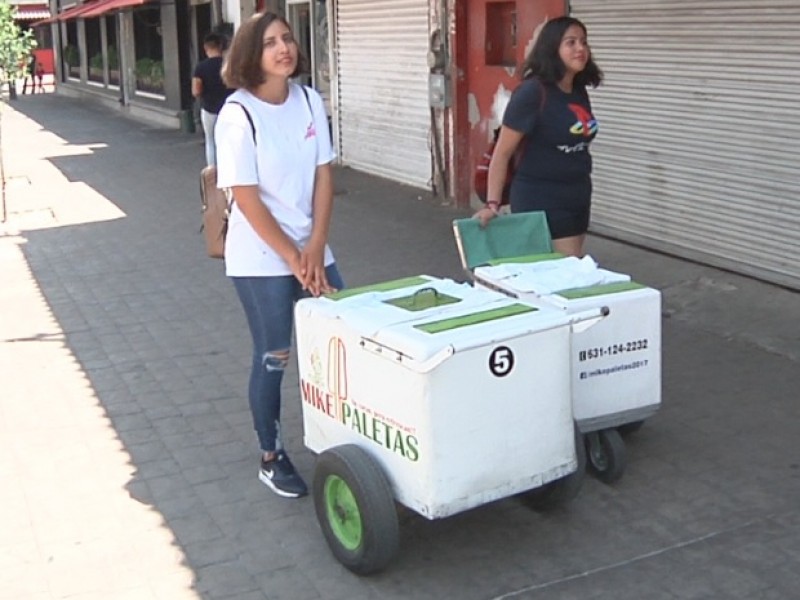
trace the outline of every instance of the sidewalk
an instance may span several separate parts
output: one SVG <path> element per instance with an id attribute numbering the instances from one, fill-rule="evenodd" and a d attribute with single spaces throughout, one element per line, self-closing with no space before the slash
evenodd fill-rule
<path id="1" fill-rule="evenodd" d="M 404 513 L 399 558 L 385 574 L 363 580 L 350 574 L 331 557 L 317 524 L 311 500 L 287 501 L 274 496 L 256 480 L 257 453 L 246 401 L 250 338 L 235 293 L 223 274 L 221 262 L 203 257 L 197 178 L 203 162 L 202 136 L 151 128 L 99 107 L 46 93 L 0 104 L 7 219 L 0 227 L 0 527 L 0 600 L 183 600 L 550 599 L 789 599 L 800 589 L 800 408 L 800 304 L 798 293 L 593 236 L 588 251 L 606 268 L 627 272 L 664 293 L 663 409 L 628 441 L 629 465 L 624 478 L 612 487 L 588 478 L 579 497 L 564 510 L 538 515 L 511 498 L 436 522 Z M 450 227 L 451 219 L 467 214 L 440 204 L 424 192 L 345 169 L 337 169 L 332 245 L 349 286 L 420 273 L 463 279 Z M 294 462 L 309 480 L 314 458 L 303 448 L 296 372 L 288 372 L 284 389 L 284 424 Z"/>

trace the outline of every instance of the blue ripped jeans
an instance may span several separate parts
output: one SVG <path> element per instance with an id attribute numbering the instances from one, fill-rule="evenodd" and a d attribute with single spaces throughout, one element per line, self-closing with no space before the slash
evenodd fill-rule
<path id="1" fill-rule="evenodd" d="M 253 341 L 253 355 L 249 386 L 249 401 L 254 426 L 262 452 L 271 452 L 282 448 L 280 429 L 281 387 L 284 371 L 288 364 L 292 339 L 294 302 L 307 296 L 294 275 L 264 277 L 231 277 L 244 309 Z M 333 264 L 325 268 L 329 285 L 337 289 L 343 289 L 343 282 L 336 266 Z"/>

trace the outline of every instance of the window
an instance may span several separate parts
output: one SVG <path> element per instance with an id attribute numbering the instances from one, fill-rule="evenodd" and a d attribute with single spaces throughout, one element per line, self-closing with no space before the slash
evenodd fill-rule
<path id="1" fill-rule="evenodd" d="M 116 16 L 112 15 L 105 17 L 106 27 L 107 53 L 108 77 L 108 82 L 110 86 L 120 86 L 120 60 L 117 39 L 117 23 Z"/>
<path id="2" fill-rule="evenodd" d="M 80 79 L 80 58 L 77 31 L 77 24 L 75 20 L 68 20 L 65 25 L 66 32 L 65 45 L 62 52 L 63 70 L 66 78 L 71 78 Z"/>
<path id="3" fill-rule="evenodd" d="M 160 7 L 137 10 L 133 12 L 135 55 L 136 60 L 135 67 L 136 87 L 137 91 L 164 96 L 163 42 L 161 32 Z"/>
<path id="4" fill-rule="evenodd" d="M 91 18 L 84 21 L 86 41 L 88 68 L 88 80 L 93 82 L 104 83 L 104 65 L 100 23 L 100 19 L 96 18 Z"/>

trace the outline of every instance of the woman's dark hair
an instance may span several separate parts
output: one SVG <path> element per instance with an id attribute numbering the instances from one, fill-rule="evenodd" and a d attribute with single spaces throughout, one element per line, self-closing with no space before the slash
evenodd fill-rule
<path id="1" fill-rule="evenodd" d="M 253 89 L 265 82 L 266 78 L 261 66 L 263 51 L 263 40 L 265 31 L 276 21 L 283 23 L 287 28 L 291 29 L 290 24 L 282 17 L 272 12 L 256 13 L 242 24 L 234 36 L 222 68 L 222 78 L 228 88 L 237 88 Z M 306 71 L 306 59 L 298 50 L 298 59 L 296 68 L 290 76 L 294 77 Z"/>
<path id="2" fill-rule="evenodd" d="M 587 34 L 586 28 L 581 21 L 572 17 L 564 16 L 549 20 L 541 30 L 530 52 L 522 65 L 521 72 L 522 80 L 535 77 L 547 83 L 557 83 L 564 77 L 566 69 L 559 55 L 560 46 L 565 33 L 570 26 L 577 25 Z M 603 73 L 595 63 L 590 50 L 588 61 L 583 71 L 576 75 L 574 83 L 579 86 L 588 86 L 597 87 L 603 79 Z"/>

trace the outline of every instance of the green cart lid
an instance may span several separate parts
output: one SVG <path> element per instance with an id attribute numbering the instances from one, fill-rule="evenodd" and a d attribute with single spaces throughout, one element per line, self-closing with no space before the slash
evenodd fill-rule
<path id="1" fill-rule="evenodd" d="M 425 287 L 417 290 L 412 294 L 383 301 L 388 304 L 410 311 L 419 311 L 460 302 L 460 298 L 441 293 L 433 287 Z"/>
<path id="2" fill-rule="evenodd" d="M 426 323 L 415 325 L 415 328 L 427 333 L 434 334 L 505 318 L 537 311 L 535 307 L 519 303 L 515 303 L 502 307 L 458 316 Z"/>
<path id="3" fill-rule="evenodd" d="M 627 282 L 619 282 L 571 289 L 558 292 L 555 295 L 571 300 L 624 292 L 635 290 L 644 289 L 648 286 L 631 281 Z"/>

